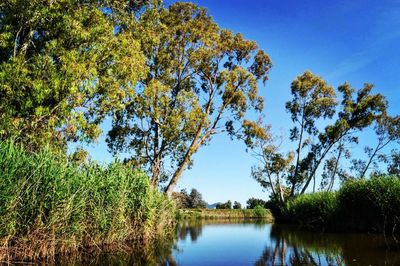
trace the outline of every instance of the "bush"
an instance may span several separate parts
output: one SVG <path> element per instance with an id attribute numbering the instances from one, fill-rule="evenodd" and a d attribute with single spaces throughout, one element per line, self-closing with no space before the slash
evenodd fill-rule
<path id="1" fill-rule="evenodd" d="M 106 166 L 102 166 L 94 162 L 78 166 L 68 161 L 67 157 L 61 154 L 54 154 L 48 149 L 41 150 L 36 153 L 26 153 L 22 147 L 15 145 L 11 142 L 2 142 L 0 148 L 0 238 L 4 245 L 24 252 L 24 255 L 37 257 L 57 254 L 61 251 L 67 252 L 85 247 L 107 245 L 122 241 L 140 239 L 151 239 L 164 228 L 172 225 L 174 221 L 174 204 L 163 195 L 150 187 L 148 177 L 140 171 L 136 171 L 116 162 Z"/>
<path id="2" fill-rule="evenodd" d="M 267 212 L 267 210 L 262 206 L 258 205 L 253 209 L 254 215 L 254 216 L 258 218 L 262 218 L 266 216 Z"/>

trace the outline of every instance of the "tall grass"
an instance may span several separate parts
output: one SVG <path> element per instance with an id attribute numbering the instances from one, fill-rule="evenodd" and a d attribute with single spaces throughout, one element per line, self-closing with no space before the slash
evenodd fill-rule
<path id="1" fill-rule="evenodd" d="M 339 214 L 344 218 L 340 220 L 342 227 L 346 227 L 349 229 L 360 231 L 370 231 L 387 232 L 392 233 L 396 231 L 400 233 L 400 176 L 386 176 L 384 177 L 374 177 L 368 180 L 364 180 L 352 181 L 345 183 L 343 187 L 338 191 Z"/>
<path id="2" fill-rule="evenodd" d="M 117 162 L 111 164 L 107 166 L 102 166 L 94 162 L 78 166 L 68 161 L 67 157 L 62 154 L 56 154 L 45 148 L 35 153 L 26 153 L 23 148 L 9 141 L 0 143 L 0 237 L 1 243 L 0 260 L 6 256 L 31 258 L 52 257 L 60 253 L 67 253 L 77 251 L 89 247 L 100 248 L 115 244 L 121 244 L 134 240 L 142 243 L 149 242 L 174 223 L 175 213 L 174 203 L 157 191 L 151 188 L 147 176 L 141 172 L 132 170 Z"/>
<path id="3" fill-rule="evenodd" d="M 333 221 L 337 211 L 338 206 L 337 200 L 336 193 L 332 192 L 318 192 L 320 193 L 306 194 L 301 196 L 294 199 L 288 202 L 286 208 L 286 215 L 291 220 L 310 227 L 317 226 L 317 227 L 324 226 L 330 226 L 331 222 Z"/>
<path id="4" fill-rule="evenodd" d="M 300 196 L 289 201 L 284 209 L 285 220 L 301 224 L 310 227 L 318 227 L 331 230 L 348 231 L 356 231 L 400 233 L 400 177 L 396 176 L 381 176 L 365 180 L 355 180 L 347 182 L 336 192 L 330 192 L 307 194 Z"/>

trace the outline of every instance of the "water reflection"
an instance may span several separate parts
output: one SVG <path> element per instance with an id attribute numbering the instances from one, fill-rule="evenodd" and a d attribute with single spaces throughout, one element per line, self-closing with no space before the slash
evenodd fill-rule
<path id="1" fill-rule="evenodd" d="M 78 259 L 73 257 L 61 258 L 57 261 L 58 265 L 162 265 L 168 266 L 183 265 L 283 265 L 400 265 L 400 252 L 399 245 L 394 238 L 386 238 L 381 235 L 355 234 L 323 234 L 304 231 L 292 226 L 282 226 L 253 221 L 213 221 L 182 222 L 178 227 L 175 236 L 158 241 L 153 245 L 145 247 L 140 246 L 132 248 L 123 252 L 112 250 L 108 252 L 80 254 Z"/>
<path id="2" fill-rule="evenodd" d="M 326 235 L 300 231 L 299 229 L 275 225 L 271 227 L 271 242 L 267 245 L 265 247 L 262 255 L 255 265 L 259 266 L 262 265 L 345 265 L 343 257 L 339 246 Z"/>
<path id="3" fill-rule="evenodd" d="M 283 226 L 273 225 L 270 232 L 271 240 L 265 247 L 262 255 L 255 265 L 400 265 L 400 246 L 394 237 L 385 237 L 381 235 L 355 234 L 345 234 L 313 233 L 308 231 L 304 231 L 294 226 Z"/>
<path id="4" fill-rule="evenodd" d="M 177 265 L 302 265 L 400 265 L 400 247 L 395 238 L 379 235 L 357 234 L 343 234 L 315 233 L 301 230 L 297 227 L 266 224 L 252 222 L 235 224 L 231 221 L 217 222 L 210 222 L 205 221 L 192 224 L 182 224 L 179 230 L 179 238 L 174 255 Z M 249 242 L 253 249 L 259 248 L 250 242 L 260 244 L 259 238 L 263 238 L 263 247 L 259 255 L 253 258 L 255 252 L 249 252 Z M 222 234 L 215 237 L 225 237 L 220 241 L 216 241 L 212 235 L 228 229 L 232 234 Z M 228 246 L 231 250 L 227 252 L 224 246 Z M 251 231 L 257 232 L 256 238 Z M 246 232 L 241 235 L 240 231 Z M 220 242 L 223 246 L 218 246 Z"/>

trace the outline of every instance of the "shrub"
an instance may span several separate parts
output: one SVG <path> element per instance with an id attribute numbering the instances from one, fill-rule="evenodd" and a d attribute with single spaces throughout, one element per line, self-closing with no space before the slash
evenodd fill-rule
<path id="1" fill-rule="evenodd" d="M 254 215 L 255 217 L 260 218 L 264 218 L 266 216 L 267 212 L 267 211 L 263 206 L 259 205 L 258 205 L 253 209 Z"/>

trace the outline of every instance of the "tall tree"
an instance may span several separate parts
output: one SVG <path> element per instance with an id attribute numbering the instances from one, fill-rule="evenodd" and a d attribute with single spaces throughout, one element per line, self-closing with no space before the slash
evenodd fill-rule
<path id="1" fill-rule="evenodd" d="M 115 153 L 126 152 L 130 154 L 129 161 L 147 168 L 151 176 L 151 181 L 154 186 L 167 181 L 166 191 L 169 195 L 176 185 L 184 170 L 192 164 L 192 156 L 202 146 L 208 143 L 215 134 L 227 132 L 234 136 L 258 124 L 245 121 L 246 112 L 251 110 L 262 111 L 263 99 L 258 94 L 257 82 L 261 80 L 265 82 L 272 63 L 267 54 L 258 49 L 255 42 L 244 39 L 241 34 L 234 34 L 227 30 L 220 29 L 204 9 L 190 3 L 176 3 L 166 8 L 159 4 L 147 9 L 140 15 L 135 33 L 141 36 L 141 47 L 144 52 L 149 73 L 146 77 L 141 79 L 136 93 L 130 100 L 125 109 L 117 112 L 108 139 L 109 148 Z"/>
<path id="2" fill-rule="evenodd" d="M 95 139 L 100 134 L 99 122 L 114 108 L 123 108 L 123 99 L 128 95 L 132 95 L 137 80 L 144 75 L 146 69 L 145 62 L 138 43 L 130 31 L 116 31 L 118 21 L 114 11 L 125 12 L 125 16 L 130 16 L 129 1 L 115 1 L 110 4 L 106 1 L 60 0 L 51 1 L 33 0 L 9 0 L 0 2 L 0 139 L 14 137 L 23 142 L 31 144 L 31 149 L 46 142 L 65 148 L 67 141 Z"/>
<path id="3" fill-rule="evenodd" d="M 388 160 L 389 162 L 387 168 L 387 170 L 388 174 L 395 175 L 397 175 L 400 179 L 400 154 L 399 150 L 394 150 L 396 149 L 392 150 Z"/>
<path id="4" fill-rule="evenodd" d="M 290 139 L 297 149 L 285 155 L 280 151 L 279 146 L 270 138 L 269 127 L 265 128 L 266 135 L 259 134 L 252 147 L 254 154 L 262 163 L 253 172 L 253 176 L 263 187 L 271 190 L 273 195 L 277 195 L 281 203 L 285 199 L 286 188 L 281 180 L 285 180 L 289 189 L 288 198 L 296 195 L 305 193 L 312 180 L 315 180 L 317 172 L 331 151 L 335 149 L 340 153 L 328 162 L 329 171 L 324 172 L 333 178 L 339 170 L 339 159 L 349 157 L 348 152 L 345 148 L 347 144 L 357 142 L 357 134 L 379 119 L 386 113 L 387 103 L 383 95 L 371 93 L 373 86 L 366 83 L 362 89 L 356 90 L 346 83 L 338 87 L 337 92 L 323 80 L 310 72 L 306 72 L 292 82 L 292 91 L 293 99 L 286 104 L 286 109 L 291 115 L 295 125 L 290 131 Z M 340 104 L 336 97 L 338 92 L 343 96 Z M 323 128 L 320 124 L 329 124 Z M 271 176 L 277 176 L 274 182 Z M 337 117 L 333 116 L 337 110 Z"/>
<path id="5" fill-rule="evenodd" d="M 385 152 L 385 148 L 390 146 L 390 144 L 395 143 L 400 144 L 400 116 L 392 117 L 386 114 L 384 114 L 377 119 L 375 127 L 376 141 L 375 146 L 365 146 L 364 151 L 367 156 L 367 160 L 359 159 L 355 159 L 351 162 L 353 163 L 352 169 L 357 173 L 356 177 L 360 178 L 364 178 L 371 166 L 375 169 L 379 168 L 378 167 L 378 163 L 388 161 L 388 156 Z"/>
<path id="6" fill-rule="evenodd" d="M 307 71 L 292 82 L 291 88 L 291 92 L 293 96 L 292 100 L 286 103 L 286 109 L 291 115 L 292 120 L 295 124 L 293 128 L 290 131 L 290 139 L 295 142 L 297 142 L 295 166 L 294 171 L 289 177 L 291 184 L 290 196 L 293 196 L 296 188 L 296 185 L 304 179 L 305 170 L 304 167 L 308 167 L 308 165 L 302 164 L 301 156 L 303 155 L 302 150 L 312 146 L 311 139 L 321 133 L 316 125 L 316 121 L 320 118 L 332 118 L 335 112 L 336 100 L 336 91 L 321 78 Z"/>

